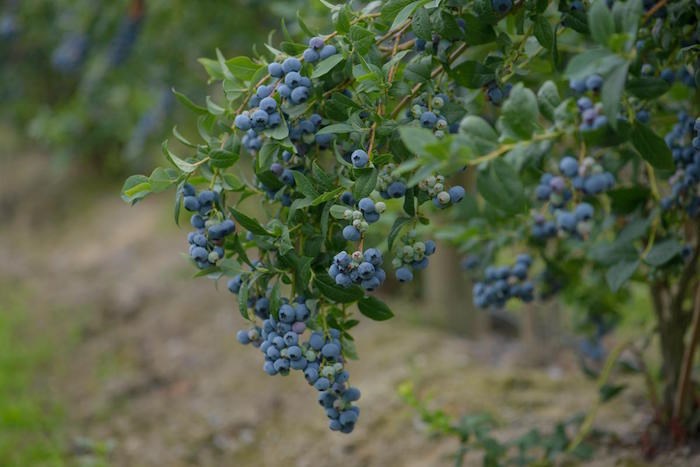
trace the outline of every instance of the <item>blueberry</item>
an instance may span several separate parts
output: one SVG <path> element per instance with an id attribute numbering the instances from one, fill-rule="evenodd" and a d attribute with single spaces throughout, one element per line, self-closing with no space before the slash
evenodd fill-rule
<path id="1" fill-rule="evenodd" d="M 291 95 L 292 90 L 289 86 L 285 84 L 282 84 L 278 86 L 277 91 L 281 98 L 289 98 Z"/>
<path id="2" fill-rule="evenodd" d="M 277 106 L 277 103 L 275 99 L 271 97 L 266 97 L 261 100 L 261 101 L 259 105 L 260 109 L 264 111 L 268 114 L 272 114 L 276 110 Z M 255 118 L 255 113 L 254 116 Z"/>
<path id="3" fill-rule="evenodd" d="M 319 376 L 318 372 L 315 368 L 311 367 L 307 367 L 304 371 L 304 374 L 305 378 L 309 384 L 313 384 L 317 381 Z"/>
<path id="4" fill-rule="evenodd" d="M 313 350 L 320 351 L 324 344 L 324 339 L 323 334 L 322 334 L 318 332 L 313 332 L 315 333 L 312 333 L 309 339 L 309 345 Z"/>
<path id="5" fill-rule="evenodd" d="M 358 204 L 359 209 L 364 213 L 369 213 L 374 212 L 376 211 L 374 202 L 373 202 L 371 198 L 366 197 L 361 199 L 360 200 Z"/>
<path id="6" fill-rule="evenodd" d="M 286 75 L 291 72 L 297 72 L 301 70 L 302 64 L 298 59 L 293 57 L 289 57 L 283 61 L 282 66 L 283 71 Z"/>
<path id="7" fill-rule="evenodd" d="M 304 49 L 303 56 L 304 60 L 309 63 L 313 63 L 318 61 L 320 59 L 320 55 L 319 54 L 316 50 L 310 48 L 305 50 Z"/>
<path id="8" fill-rule="evenodd" d="M 364 260 L 370 263 L 375 266 L 381 265 L 382 261 L 382 256 L 379 250 L 375 248 L 368 248 L 363 254 Z"/>
<path id="9" fill-rule="evenodd" d="M 321 37 L 313 37 L 309 39 L 308 44 L 310 48 L 317 50 L 321 49 L 324 45 L 324 39 Z"/>
<path id="10" fill-rule="evenodd" d="M 573 79 L 569 81 L 569 86 L 576 94 L 581 94 L 586 91 L 586 87 L 585 80 L 577 80 Z"/>
<path id="11" fill-rule="evenodd" d="M 239 129 L 245 131 L 250 129 L 251 127 L 251 121 L 249 117 L 245 115 L 241 114 L 235 117 L 234 121 L 234 125 Z"/>
<path id="12" fill-rule="evenodd" d="M 420 119 L 420 124 L 425 128 L 434 128 L 434 127 L 437 122 L 437 117 L 434 113 L 430 111 L 426 111 L 421 114 Z"/>
<path id="13" fill-rule="evenodd" d="M 574 214 L 567 212 L 559 212 L 557 216 L 557 224 L 559 228 L 570 233 L 574 233 L 576 230 L 576 226 L 577 222 Z"/>
<path id="14" fill-rule="evenodd" d="M 190 184 L 189 183 L 185 183 L 182 187 L 182 192 L 183 196 L 187 197 L 190 196 L 194 196 L 196 195 L 196 191 L 194 187 Z"/>
<path id="15" fill-rule="evenodd" d="M 292 90 L 291 96 L 291 100 L 293 104 L 299 104 L 303 103 L 307 101 L 309 96 L 309 88 L 302 86 L 300 86 Z"/>
<path id="16" fill-rule="evenodd" d="M 353 226 L 351 225 L 347 225 L 349 226 L 344 227 L 342 233 L 343 237 L 348 241 L 356 241 L 360 240 L 361 236 L 361 234 L 359 230 Z"/>
<path id="17" fill-rule="evenodd" d="M 273 88 L 269 86 L 263 84 L 258 87 L 256 91 L 256 96 L 260 98 L 261 99 L 263 99 L 271 95 Z"/>
<path id="18" fill-rule="evenodd" d="M 429 239 L 424 242 L 425 244 L 425 254 L 426 256 L 430 256 L 435 253 L 436 249 L 436 243 L 432 240 Z"/>
<path id="19" fill-rule="evenodd" d="M 464 197 L 465 195 L 465 190 L 462 186 L 456 185 L 452 187 L 451 187 L 448 192 L 449 192 L 451 202 L 453 203 L 457 203 L 461 201 Z"/>
<path id="20" fill-rule="evenodd" d="M 291 346 L 287 349 L 287 353 L 288 355 L 290 360 L 294 361 L 298 360 L 302 358 L 302 351 L 300 347 L 295 345 L 292 346 Z"/>
<path id="21" fill-rule="evenodd" d="M 380 218 L 380 214 L 377 212 L 367 212 L 362 214 L 365 220 L 368 224 L 371 224 L 377 222 Z"/>
<path id="22" fill-rule="evenodd" d="M 194 196 L 185 196 L 183 202 L 185 209 L 189 211 L 198 211 L 200 208 L 200 204 L 198 199 Z"/>
<path id="23" fill-rule="evenodd" d="M 582 221 L 589 221 L 592 217 L 594 212 L 594 208 L 589 204 L 584 202 L 576 206 L 574 212 L 577 221 L 581 222 Z"/>
<path id="24" fill-rule="evenodd" d="M 667 68 L 661 71 L 660 77 L 665 81 L 669 83 L 673 83 L 675 79 L 675 72 L 671 69 Z"/>
<path id="25" fill-rule="evenodd" d="M 523 263 L 518 262 L 512 267 L 511 272 L 512 276 L 513 276 L 521 280 L 525 279 L 527 277 L 528 267 Z"/>
<path id="26" fill-rule="evenodd" d="M 363 262 L 359 264 L 357 270 L 359 275 L 361 279 L 365 280 L 370 278 L 374 275 L 375 271 L 375 267 L 371 263 L 367 262 Z"/>
<path id="27" fill-rule="evenodd" d="M 337 53 L 336 47 L 332 45 L 329 44 L 324 46 L 319 53 L 320 59 L 325 59 Z"/>
<path id="28" fill-rule="evenodd" d="M 643 109 L 636 112 L 636 120 L 644 124 L 648 123 L 650 119 L 650 115 L 648 111 Z"/>
<path id="29" fill-rule="evenodd" d="M 283 76 L 284 72 L 282 66 L 278 63 L 273 62 L 268 65 L 268 73 L 273 77 L 278 78 Z"/>
<path id="30" fill-rule="evenodd" d="M 400 268 L 395 271 L 396 278 L 400 283 L 410 282 L 413 280 L 413 274 L 411 270 L 409 268 L 405 267 Z"/>
<path id="31" fill-rule="evenodd" d="M 566 156 L 560 161 L 559 168 L 560 170 L 566 177 L 571 178 L 577 175 L 579 170 L 578 161 L 574 158 L 570 156 Z"/>
<path id="32" fill-rule="evenodd" d="M 369 156 L 364 150 L 358 149 L 353 152 L 351 156 L 351 160 L 355 168 L 364 168 L 368 164 L 369 160 Z"/>
<path id="33" fill-rule="evenodd" d="M 237 341 L 240 343 L 245 345 L 250 343 L 250 339 L 247 331 L 245 330 L 239 330 L 236 335 Z"/>
<path id="34" fill-rule="evenodd" d="M 283 304 L 278 311 L 278 315 L 281 322 L 290 324 L 294 322 L 296 316 L 294 308 L 288 304 Z"/>
<path id="35" fill-rule="evenodd" d="M 387 188 L 387 194 L 392 198 L 400 198 L 404 196 L 406 191 L 406 186 L 404 182 L 400 181 L 393 181 Z"/>
<path id="36" fill-rule="evenodd" d="M 355 202 L 354 198 L 351 192 L 347 191 L 346 191 L 341 194 L 340 199 L 341 202 L 349 206 L 354 206 Z"/>
<path id="37" fill-rule="evenodd" d="M 266 361 L 263 366 L 263 368 L 264 372 L 271 376 L 277 375 L 278 371 L 274 365 L 272 361 Z"/>
<path id="38" fill-rule="evenodd" d="M 286 75 L 284 81 L 285 84 L 291 88 L 295 88 L 300 85 L 301 78 L 302 78 L 300 74 L 297 72 L 291 72 L 287 74 Z"/>
<path id="39" fill-rule="evenodd" d="M 496 86 L 492 86 L 487 89 L 487 98 L 492 104 L 496 105 L 500 105 L 503 100 L 503 93 L 500 88 Z"/>
<path id="40" fill-rule="evenodd" d="M 536 187 L 535 192 L 535 196 L 537 200 L 542 201 L 548 201 L 551 195 L 552 191 L 549 185 L 543 185 L 541 184 Z"/>
<path id="41" fill-rule="evenodd" d="M 603 83 L 603 79 L 600 75 L 594 74 L 587 77 L 585 83 L 588 90 L 596 93 L 600 91 L 602 87 Z"/>
<path id="42" fill-rule="evenodd" d="M 274 367 L 278 372 L 282 372 L 286 370 L 289 370 L 290 366 L 290 363 L 288 359 L 280 358 L 274 361 Z"/>
<path id="43" fill-rule="evenodd" d="M 196 261 L 203 261 L 207 260 L 208 254 L 207 250 L 201 247 L 197 247 L 195 246 L 191 251 L 191 257 Z"/>
<path id="44" fill-rule="evenodd" d="M 327 378 L 323 377 L 319 378 L 318 378 L 314 384 L 314 386 L 317 390 L 322 391 L 326 391 L 330 386 L 330 382 Z"/>
<path id="45" fill-rule="evenodd" d="M 352 280 L 348 275 L 341 273 L 335 277 L 335 280 L 336 284 L 342 287 L 350 287 L 352 284 Z"/>
<path id="46" fill-rule="evenodd" d="M 375 276 L 368 279 L 362 280 L 361 284 L 360 284 L 363 289 L 370 292 L 375 290 L 381 285 L 380 281 L 378 277 Z"/>
<path id="47" fill-rule="evenodd" d="M 285 184 L 291 186 L 295 186 L 295 180 L 293 171 L 289 169 L 283 169 L 283 170 L 280 176 L 280 180 Z"/>
<path id="48" fill-rule="evenodd" d="M 205 222 L 201 215 L 197 214 L 195 214 L 191 217 L 190 221 L 192 226 L 199 229 L 204 228 L 205 224 Z"/>

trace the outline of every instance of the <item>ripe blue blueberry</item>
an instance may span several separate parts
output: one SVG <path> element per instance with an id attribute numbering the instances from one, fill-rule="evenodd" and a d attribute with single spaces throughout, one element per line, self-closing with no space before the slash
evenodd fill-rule
<path id="1" fill-rule="evenodd" d="M 264 111 L 268 114 L 272 114 L 276 110 L 277 106 L 277 103 L 275 99 L 271 97 L 266 97 L 261 100 L 261 101 L 259 105 L 260 109 Z"/>
<path id="2" fill-rule="evenodd" d="M 567 177 L 571 178 L 577 175 L 579 170 L 578 161 L 574 158 L 570 156 L 566 156 L 560 161 L 559 168 L 562 173 Z"/>
<path id="3" fill-rule="evenodd" d="M 421 114 L 420 119 L 420 124 L 425 128 L 433 128 L 437 122 L 437 117 L 432 111 L 426 111 Z"/>
<path id="4" fill-rule="evenodd" d="M 303 103 L 307 101 L 309 96 L 309 88 L 302 86 L 300 86 L 292 90 L 291 95 L 291 100 L 293 104 L 299 104 Z"/>
<path id="5" fill-rule="evenodd" d="M 594 74 L 586 77 L 586 86 L 588 90 L 596 93 L 600 91 L 602 87 L 603 83 L 603 79 L 600 75 Z"/>
<path id="6" fill-rule="evenodd" d="M 404 283 L 409 282 L 413 280 L 413 274 L 411 270 L 409 268 L 405 267 L 400 267 L 402 268 L 397 269 L 395 273 L 396 274 L 396 278 L 399 282 Z"/>
<path id="7" fill-rule="evenodd" d="M 249 117 L 245 115 L 241 114 L 235 117 L 234 121 L 234 125 L 239 129 L 245 131 L 250 129 L 251 127 L 251 121 Z"/>
<path id="8" fill-rule="evenodd" d="M 319 54 L 321 60 L 322 59 L 323 60 L 337 53 L 336 47 L 332 45 L 328 44 L 330 45 L 325 45 L 321 50 Z"/>
<path id="9" fill-rule="evenodd" d="M 282 66 L 278 63 L 274 62 L 268 65 L 268 72 L 272 77 L 277 78 L 281 77 L 285 74 L 284 73 Z"/>
<path id="10" fill-rule="evenodd" d="M 512 0 L 492 0 L 492 6 L 495 11 L 502 15 L 506 14 L 511 10 L 512 6 Z"/>
<path id="11" fill-rule="evenodd" d="M 359 209 L 364 213 L 371 213 L 376 211 L 376 209 L 375 204 L 371 198 L 366 197 L 361 199 L 360 200 L 358 204 Z"/>
<path id="12" fill-rule="evenodd" d="M 301 70 L 302 64 L 297 58 L 293 57 L 289 57 L 283 61 L 282 66 L 283 71 L 286 75 L 291 72 L 297 72 Z"/>
<path id="13" fill-rule="evenodd" d="M 351 160 L 355 168 L 364 168 L 368 164 L 369 160 L 369 156 L 364 150 L 358 149 L 353 152 L 351 156 Z"/>
<path id="14" fill-rule="evenodd" d="M 575 207 L 574 214 L 578 222 L 584 221 L 589 221 L 592 217 L 594 212 L 594 208 L 590 204 L 586 203 L 581 203 Z"/>
<path id="15" fill-rule="evenodd" d="M 349 226 L 344 227 L 342 233 L 343 237 L 348 241 L 356 241 L 360 240 L 361 236 L 361 234 L 359 230 L 352 225 L 347 225 Z"/>
<path id="16" fill-rule="evenodd" d="M 425 255 L 430 256 L 435 253 L 436 249 L 436 244 L 433 240 L 429 239 L 424 242 L 425 246 Z"/>
<path id="17" fill-rule="evenodd" d="M 406 187 L 405 183 L 401 181 L 393 181 L 387 188 L 387 194 L 392 198 L 400 198 L 405 195 Z"/>
<path id="18" fill-rule="evenodd" d="M 459 202 L 464 198 L 465 194 L 465 190 L 462 186 L 456 185 L 447 190 L 450 196 L 450 199 L 452 203 L 457 203 Z"/>
<path id="19" fill-rule="evenodd" d="M 310 48 L 305 50 L 304 49 L 303 56 L 304 60 L 309 63 L 313 63 L 318 61 L 320 57 L 318 52 L 315 50 Z"/>

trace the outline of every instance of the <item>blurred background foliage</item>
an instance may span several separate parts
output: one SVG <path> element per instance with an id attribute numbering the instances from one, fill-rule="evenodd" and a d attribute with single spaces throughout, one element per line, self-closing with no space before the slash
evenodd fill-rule
<path id="1" fill-rule="evenodd" d="M 129 169 L 151 166 L 147 156 L 165 138 L 173 124 L 192 120 L 181 117 L 182 106 L 174 105 L 172 87 L 195 99 L 204 99 L 206 74 L 198 62 L 198 58 L 214 56 L 216 47 L 228 56 L 250 52 L 253 45 L 263 43 L 269 31 L 279 29 L 281 17 L 293 33 L 296 29 L 296 13 L 301 8 L 307 17 L 323 11 L 321 3 L 300 1 L 208 0 L 193 2 L 182 0 L 125 0 L 121 1 L 65 0 L 38 0 L 27 2 L 7 0 L 0 4 L 0 77 L 2 81 L 0 121 L 29 137 L 50 152 L 56 165 L 88 164 L 120 175 Z"/>

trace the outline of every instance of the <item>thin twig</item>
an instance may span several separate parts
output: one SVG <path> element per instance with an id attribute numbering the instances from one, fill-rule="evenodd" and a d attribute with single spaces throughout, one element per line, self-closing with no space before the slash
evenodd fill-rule
<path id="1" fill-rule="evenodd" d="M 668 2 L 668 0 L 660 0 L 660 1 L 647 11 L 648 12 L 644 15 L 643 22 L 644 23 L 645 23 L 659 10 L 665 6 Z"/>

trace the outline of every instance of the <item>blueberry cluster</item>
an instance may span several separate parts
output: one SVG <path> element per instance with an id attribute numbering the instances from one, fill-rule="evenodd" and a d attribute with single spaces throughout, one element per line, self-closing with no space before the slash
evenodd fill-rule
<path id="1" fill-rule="evenodd" d="M 421 127 L 429 129 L 433 131 L 436 137 L 440 138 L 444 136 L 447 131 L 452 132 L 456 131 L 456 125 L 452 129 L 446 118 L 441 111 L 445 105 L 449 103 L 449 96 L 443 93 L 439 93 L 429 99 L 428 95 L 419 97 L 414 100 L 410 109 L 406 109 L 406 117 L 417 121 Z"/>
<path id="2" fill-rule="evenodd" d="M 532 258 L 526 254 L 522 254 L 517 257 L 515 264 L 511 267 L 487 267 L 485 270 L 485 276 L 483 282 L 476 282 L 473 288 L 473 296 L 474 304 L 480 308 L 487 308 L 492 306 L 499 307 L 503 307 L 508 300 L 512 298 L 517 298 L 525 302 L 531 302 L 534 298 L 534 286 L 528 279 L 528 275 L 529 269 L 532 263 Z"/>
<path id="3" fill-rule="evenodd" d="M 359 285 L 365 290 L 370 292 L 375 290 L 386 280 L 386 272 L 381 268 L 383 261 L 382 253 L 377 248 L 367 248 L 363 254 L 361 251 L 356 251 L 350 254 L 345 251 L 342 251 L 334 256 L 333 261 L 328 270 L 330 277 L 333 278 L 336 284 L 342 287 L 349 287 L 354 284 Z"/>
<path id="4" fill-rule="evenodd" d="M 259 134 L 268 128 L 272 129 L 278 126 L 282 123 L 282 117 L 277 108 L 278 106 L 277 101 L 272 97 L 273 87 L 263 84 L 258 87 L 255 94 L 249 101 L 249 109 L 238 115 L 234 119 L 234 124 L 236 128 L 246 132 L 242 139 L 242 144 L 252 153 L 260 149 L 262 145 L 262 139 Z"/>
<path id="5" fill-rule="evenodd" d="M 405 195 L 407 187 L 405 181 L 400 178 L 393 175 L 394 170 L 396 169 L 396 164 L 390 163 L 382 167 L 378 174 L 376 189 L 380 192 L 380 196 L 384 199 L 401 198 Z"/>
<path id="6" fill-rule="evenodd" d="M 191 224 L 196 230 L 188 234 L 189 254 L 199 268 L 204 269 L 216 265 L 218 261 L 224 257 L 225 252 L 223 246 L 225 237 L 235 232 L 236 225 L 232 219 L 222 219 L 218 216 L 211 214 L 216 214 L 215 205 L 218 201 L 218 193 L 207 190 L 202 191 L 197 195 L 195 188 L 189 184 L 185 184 L 182 189 L 183 197 L 183 204 L 186 210 L 196 213 L 191 216 Z"/>
<path id="7" fill-rule="evenodd" d="M 356 210 L 347 209 L 343 214 L 343 218 L 351 222 L 351 224 L 345 226 L 342 232 L 343 237 L 348 241 L 359 241 L 363 233 L 367 231 L 369 225 L 378 221 L 381 215 L 386 209 L 385 203 L 381 202 L 375 203 L 370 197 L 366 197 L 359 200 Z M 351 198 L 353 196 L 348 192 Z M 346 199 L 349 201 L 352 199 Z"/>
<path id="8" fill-rule="evenodd" d="M 577 101 L 577 106 L 580 114 L 581 122 L 579 126 L 579 131 L 590 131 L 605 127 L 608 123 L 608 118 L 603 113 L 603 106 L 602 102 L 594 103 L 589 96 L 582 96 Z M 596 74 L 592 74 L 584 79 L 570 81 L 570 88 L 577 94 L 583 94 L 587 92 L 594 96 L 598 96 L 602 88 L 604 81 L 600 75 Z"/>
<path id="9" fill-rule="evenodd" d="M 395 276 L 398 281 L 402 283 L 410 282 L 414 279 L 413 270 L 422 270 L 427 268 L 429 263 L 429 257 L 436 252 L 436 245 L 433 240 L 417 241 L 417 233 L 412 229 L 409 233 L 402 237 L 402 242 L 396 252 L 392 261 L 392 265 L 395 270 Z"/>
<path id="10" fill-rule="evenodd" d="M 563 234 L 585 236 L 590 232 L 592 217 L 594 213 L 593 206 L 584 202 L 576 204 L 570 212 L 564 208 L 573 197 L 572 188 L 583 195 L 597 195 L 611 189 L 615 182 L 613 175 L 609 172 L 605 172 L 601 166 L 592 158 L 585 158 L 581 165 L 573 156 L 566 156 L 560 161 L 559 170 L 562 176 L 556 176 L 550 173 L 543 174 L 538 185 L 535 190 L 535 196 L 537 200 L 549 203 L 550 212 L 555 213 L 555 220 L 549 220 L 541 213 L 535 214 L 532 229 L 532 236 L 538 239 L 546 239 L 554 236 L 559 232 Z"/>
<path id="11" fill-rule="evenodd" d="M 441 175 L 432 176 L 432 175 L 418 183 L 418 188 L 427 193 L 432 199 L 434 206 L 443 209 L 453 204 L 459 203 L 465 196 L 465 189 L 459 185 L 455 185 L 446 190 L 445 177 Z"/>
<path id="12" fill-rule="evenodd" d="M 700 118 L 693 119 L 684 112 L 678 115 L 678 121 L 674 126 L 671 132 L 665 136 L 666 143 L 671 149 L 676 171 L 670 180 L 672 191 L 670 195 L 662 199 L 661 203 L 663 210 L 669 210 L 675 208 L 684 208 L 690 217 L 700 217 Z"/>
<path id="13" fill-rule="evenodd" d="M 349 373 L 345 370 L 340 331 L 331 327 L 325 335 L 321 332 L 312 332 L 306 341 L 302 340 L 311 314 L 303 297 L 299 297 L 291 304 L 286 299 L 277 312 L 277 318 L 270 316 L 263 320 L 262 327 L 254 326 L 247 330 L 240 330 L 237 334 L 237 340 L 244 345 L 250 344 L 260 349 L 264 356 L 263 370 L 269 375 L 287 375 L 293 370 L 302 371 L 308 383 L 319 392 L 318 400 L 330 421 L 329 426 L 331 430 L 347 433 L 352 432 L 359 415 L 359 408 L 351 403 L 360 399 L 360 390 L 348 385 Z"/>
<path id="14" fill-rule="evenodd" d="M 309 63 L 314 63 L 320 60 L 323 60 L 337 53 L 336 47 L 330 44 L 326 45 L 324 39 L 321 37 L 314 37 L 308 40 L 308 48 L 303 53 L 303 60 Z"/>
<path id="15" fill-rule="evenodd" d="M 333 134 L 316 134 L 321 128 L 323 119 L 319 114 L 314 113 L 307 119 L 301 119 L 289 128 L 289 134 L 290 140 L 294 143 L 299 153 L 303 156 L 309 149 L 310 145 L 316 144 L 321 149 L 328 149 L 333 139 Z"/>

